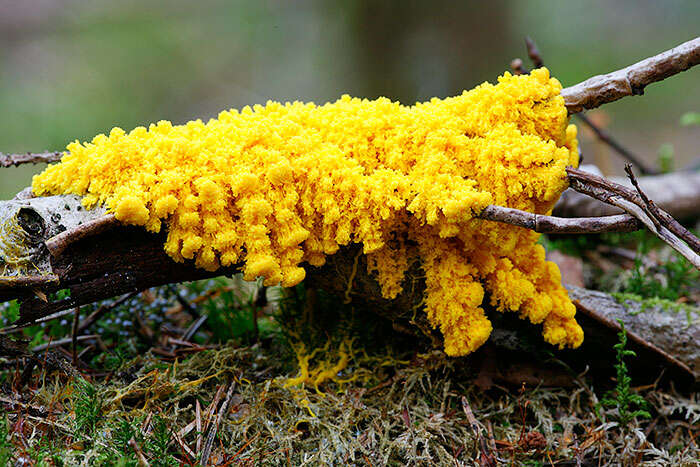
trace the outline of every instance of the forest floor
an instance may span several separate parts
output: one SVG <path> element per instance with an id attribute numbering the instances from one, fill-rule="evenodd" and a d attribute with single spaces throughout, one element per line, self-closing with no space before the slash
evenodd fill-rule
<path id="1" fill-rule="evenodd" d="M 25 360 L 0 359 L 0 465 L 202 465 L 305 465 L 699 465 L 700 404 L 699 394 L 668 381 L 637 385 L 633 374 L 627 392 L 624 380 L 574 371 L 553 352 L 542 367 L 556 367 L 569 374 L 565 381 L 544 377 L 536 384 L 514 384 L 489 374 L 480 357 L 450 358 L 415 339 L 398 333 L 374 314 L 300 286 L 286 291 L 245 283 L 238 276 L 152 289 L 81 308 L 78 320 L 72 315 L 21 330 L 40 361 L 55 355 L 75 365 L 78 375 L 40 365 L 32 371 Z M 686 311 L 693 326 L 698 324 L 700 292 L 697 272 L 645 233 L 542 239 L 560 265 L 565 281 L 631 298 L 673 304 L 668 312 Z M 5 325 L 16 317 L 17 305 L 11 302 L 0 309 Z M 610 376 L 625 365 L 610 346 Z"/>

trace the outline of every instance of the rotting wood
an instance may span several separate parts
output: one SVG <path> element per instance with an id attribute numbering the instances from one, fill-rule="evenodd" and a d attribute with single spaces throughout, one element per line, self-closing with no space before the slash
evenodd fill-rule
<path id="1" fill-rule="evenodd" d="M 571 286 L 567 286 L 568 291 L 580 315 L 585 315 L 601 325 L 608 327 L 616 333 L 621 329 L 617 320 L 622 320 L 625 324 L 631 343 L 666 361 L 668 365 L 693 378 L 696 382 L 700 382 L 700 315 L 694 313 L 687 317 L 686 314 L 663 310 L 660 304 L 648 308 L 642 303 L 631 300 L 621 303 L 609 294 Z"/>
<path id="2" fill-rule="evenodd" d="M 80 240 L 68 246 L 60 257 L 50 259 L 62 282 L 48 285 L 47 292 L 61 288 L 71 288 L 71 299 L 45 303 L 33 294 L 26 293 L 22 298 L 20 324 L 30 323 L 39 318 L 60 310 L 165 283 L 193 280 L 236 272 L 232 270 L 210 273 L 196 268 L 190 263 L 174 263 L 162 249 L 162 236 L 150 234 L 139 228 L 120 226 Z M 354 304 L 373 310 L 379 315 L 396 323 L 395 329 L 423 338 L 437 348 L 443 344 L 429 324 L 421 306 L 424 289 L 423 275 L 418 262 L 413 262 L 403 284 L 405 290 L 394 301 L 381 298 L 380 286 L 368 271 L 364 256 L 360 255 L 351 289 L 342 279 L 349 277 L 360 247 L 352 245 L 329 257 L 323 268 L 307 267 L 307 287 L 317 287 L 342 297 L 349 296 Z M 608 295 L 582 289 L 573 289 L 572 297 L 589 310 L 579 312 L 579 321 L 585 326 L 587 338 L 581 350 L 557 352 L 566 361 L 583 361 L 592 352 L 611 349 L 616 337 L 612 331 L 606 334 L 600 330 L 610 330 L 610 316 L 625 308 Z M 671 373 L 687 380 L 697 379 L 697 364 L 678 356 L 675 349 L 666 347 L 674 340 L 677 331 L 689 328 L 683 332 L 697 333 L 697 323 L 690 327 L 679 317 L 673 318 L 677 325 L 669 325 L 646 334 L 647 320 L 643 313 L 635 316 L 630 315 L 626 325 L 630 332 L 640 335 L 649 345 L 637 345 L 640 354 L 649 361 L 661 362 L 671 367 Z M 499 348 L 517 345 L 524 331 L 533 335 L 529 342 L 537 342 L 538 327 L 517 319 L 512 314 L 490 313 L 496 327 L 489 343 Z M 694 352 L 699 355 L 700 337 L 684 343 L 686 353 Z M 673 355 L 686 366 L 682 366 L 667 357 Z M 595 305 L 587 304 L 590 297 L 599 298 Z M 515 348 L 517 352 L 527 356 L 524 348 Z M 588 346 L 590 338 L 595 344 Z M 691 376 L 688 367 L 694 372 Z"/>
<path id="3" fill-rule="evenodd" d="M 8 336 L 0 334 L 0 357 L 11 359 L 21 359 L 25 361 L 24 374 L 30 373 L 33 368 L 38 365 L 53 370 L 57 370 L 72 376 L 77 376 L 78 372 L 61 354 L 48 349 L 38 354 L 30 351 L 27 347 L 27 341 L 13 339 Z"/>
<path id="4" fill-rule="evenodd" d="M 45 290 L 52 292 L 62 289 L 70 289 L 70 296 L 61 300 L 47 303 L 25 292 L 20 308 L 20 319 L 17 324 L 29 323 L 43 316 L 115 296 L 134 292 L 169 283 L 208 278 L 235 273 L 234 269 L 225 269 L 212 273 L 195 267 L 191 264 L 174 262 L 163 250 L 162 245 L 165 237 L 150 234 L 141 228 L 119 226 L 110 230 L 75 242 L 59 257 L 50 259 L 52 269 L 59 278 L 59 283 L 47 284 Z M 7 295 L 7 290 L 0 290 L 0 296 Z M 16 288 L 15 292 L 24 292 Z"/>
<path id="5" fill-rule="evenodd" d="M 79 212 L 73 209 L 72 229 L 44 239 L 51 248 L 40 251 L 32 264 L 44 264 L 43 274 L 47 281 L 43 284 L 34 276 L 30 284 L 46 293 L 65 288 L 71 289 L 71 296 L 59 302 L 46 303 L 30 292 L 20 279 L 10 278 L 0 285 L 0 299 L 22 298 L 21 317 L 17 324 L 26 324 L 59 311 L 110 297 L 169 283 L 234 273 L 235 267 L 213 273 L 194 269 L 191 265 L 174 263 L 162 250 L 163 235 L 153 236 L 139 228 L 118 226 L 112 217 L 95 217 L 92 211 Z M 621 231 L 635 230 L 639 223 L 628 216 L 594 219 L 560 219 L 496 206 L 487 208 L 481 217 L 504 222 L 543 232 L 601 232 L 616 227 Z M 56 231 L 56 218 L 50 207 L 52 202 L 55 210 L 67 207 L 63 199 L 78 201 L 73 197 L 53 197 L 0 203 L 0 211 L 14 216 L 12 209 L 31 209 L 35 203 L 41 206 L 35 213 L 43 218 L 45 236 Z M 638 205 L 642 202 L 641 197 L 629 189 L 610 184 L 605 180 L 575 169 L 569 169 L 573 181 L 607 201 L 614 197 L 625 197 Z M 71 245 L 78 245 L 78 249 L 70 254 L 63 254 Z M 417 304 L 406 304 L 409 311 Z M 380 297 L 380 291 L 376 289 L 371 292 Z M 78 220 L 83 215 L 85 222 Z"/>
<path id="6" fill-rule="evenodd" d="M 111 213 L 106 215 L 86 222 L 71 230 L 62 232 L 46 241 L 45 244 L 52 256 L 56 257 L 60 256 L 65 249 L 69 244 L 89 236 L 95 235 L 108 230 L 120 224 Z"/>
<path id="7" fill-rule="evenodd" d="M 30 293 L 20 279 L 8 278 L 0 289 L 0 299 L 23 297 L 20 324 L 25 324 L 65 309 L 93 302 L 105 298 L 168 283 L 233 273 L 235 268 L 212 273 L 200 270 L 193 271 L 190 265 L 175 263 L 159 248 L 164 239 L 147 234 L 143 229 L 118 226 L 111 216 L 94 218 L 94 213 L 81 211 L 87 222 L 79 221 L 80 216 L 72 217 L 73 228 L 44 240 L 51 247 L 34 253 L 32 264 L 42 264 L 46 282 L 42 285 L 33 272 L 32 285 L 45 293 L 64 288 L 71 288 L 71 296 L 59 302 L 46 303 Z M 561 219 L 492 205 L 481 214 L 482 218 L 512 224 L 542 232 L 599 232 L 612 230 L 629 231 L 639 227 L 639 222 L 628 216 L 615 216 L 607 218 Z M 699 267 L 698 255 L 664 226 L 657 227 L 642 210 L 644 206 L 642 198 L 631 190 L 582 171 L 568 168 L 573 187 L 605 201 L 625 208 Z M 32 210 L 35 202 L 43 207 L 34 212 L 42 218 L 44 236 L 57 231 L 55 215 L 49 207 L 51 198 L 55 207 L 65 205 L 63 196 L 9 202 L 4 203 L 14 204 L 14 209 Z M 73 244 L 81 245 L 79 252 L 68 256 L 62 253 Z M 0 204 L 0 212 L 15 216 L 11 208 Z M 89 235 L 100 237 L 100 241 L 80 242 Z M 80 261 L 72 260 L 79 257 Z"/>

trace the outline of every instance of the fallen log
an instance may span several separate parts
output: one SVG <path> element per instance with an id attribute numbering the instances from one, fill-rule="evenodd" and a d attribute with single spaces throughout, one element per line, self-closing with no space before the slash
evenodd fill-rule
<path id="1" fill-rule="evenodd" d="M 231 268 L 212 273 L 194 267 L 192 263 L 176 263 L 163 252 L 163 234 L 151 234 L 140 228 L 120 225 L 89 211 L 69 209 L 78 200 L 72 197 L 50 197 L 22 201 L 18 209 L 26 209 L 36 204 L 40 218 L 32 217 L 33 222 L 44 225 L 45 236 L 61 230 L 55 223 L 72 228 L 43 239 L 44 248 L 35 249 L 33 259 L 44 269 L 31 271 L 32 282 L 23 281 L 21 277 L 0 282 L 0 300 L 20 299 L 20 317 L 14 326 L 24 326 L 74 307 L 119 295 L 165 284 L 234 274 L 237 269 Z M 633 314 L 608 294 L 570 287 L 570 293 L 579 311 L 577 317 L 586 334 L 584 345 L 575 351 L 553 351 L 556 357 L 579 369 L 589 366 L 595 370 L 606 371 L 612 368 L 612 345 L 616 342 L 617 318 L 623 319 L 630 335 L 631 348 L 637 351 L 644 370 L 639 374 L 656 377 L 662 369 L 683 386 L 696 384 L 700 377 L 700 330 L 696 316 L 689 324 L 685 317 L 656 310 Z M 373 311 L 380 316 L 391 321 L 396 331 L 414 336 L 429 347 L 442 348 L 442 339 L 429 324 L 421 305 L 425 286 L 420 264 L 415 260 L 403 283 L 404 291 L 394 300 L 382 299 L 379 285 L 367 269 L 366 261 L 359 245 L 351 245 L 328 257 L 328 262 L 321 268 L 307 266 L 307 287 L 322 289 L 344 300 Z M 537 327 L 518 319 L 514 313 L 502 314 L 489 309 L 489 316 L 495 327 L 488 346 L 474 355 L 473 361 L 493 359 L 502 378 L 526 378 L 522 372 L 513 373 L 511 366 L 523 359 L 527 361 L 554 350 L 542 341 Z M 61 289 L 70 289 L 70 297 L 54 301 L 42 299 Z M 72 213 L 57 220 L 49 205 L 52 201 L 55 208 Z M 513 362 L 493 357 L 505 353 L 520 356 Z M 547 381 L 559 381 L 561 371 L 543 378 Z M 56 241 L 70 237 L 70 231 L 79 233 L 72 242 Z M 0 203 L 0 212 L 8 212 L 8 205 Z M 631 311 L 638 311 L 635 304 L 628 305 Z M 85 225 L 99 226 L 92 230 Z"/>
<path id="2" fill-rule="evenodd" d="M 642 302 L 627 299 L 622 302 L 609 294 L 577 287 L 567 286 L 569 294 L 577 308 L 577 318 L 584 328 L 590 326 L 584 351 L 593 353 L 598 347 L 598 353 L 610 355 L 608 346 L 609 340 L 602 336 L 601 328 L 606 327 L 616 334 L 622 329 L 617 320 L 623 321 L 632 347 L 639 355 L 638 366 L 650 369 L 654 366 L 673 368 L 676 373 L 685 375 L 696 383 L 700 382 L 700 314 L 696 312 L 688 315 L 664 309 L 659 305 L 648 306 Z M 648 360 L 645 356 L 652 357 L 653 361 Z"/>

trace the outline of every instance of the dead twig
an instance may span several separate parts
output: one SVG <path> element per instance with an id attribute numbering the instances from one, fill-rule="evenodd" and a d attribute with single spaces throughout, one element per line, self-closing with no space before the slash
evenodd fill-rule
<path id="1" fill-rule="evenodd" d="M 626 159 L 635 165 L 643 174 L 654 175 L 660 174 L 659 170 L 653 167 L 649 166 L 633 153 L 618 142 L 604 130 L 596 125 L 583 113 L 579 113 L 575 116 L 592 130 L 600 140 L 609 146 Z"/>
<path id="2" fill-rule="evenodd" d="M 185 437 L 195 428 L 196 424 L 196 420 L 193 420 L 188 424 L 177 432 L 177 435 L 181 438 Z"/>
<path id="3" fill-rule="evenodd" d="M 23 402 L 16 399 L 4 396 L 0 396 L 0 402 L 5 408 L 5 413 L 9 413 L 11 411 L 19 410 L 38 417 L 44 418 L 57 414 L 41 405 L 35 405 Z"/>
<path id="4" fill-rule="evenodd" d="M 96 310 L 79 323 L 78 328 L 79 333 L 85 330 L 89 327 L 95 322 L 102 316 L 106 313 L 117 307 L 121 305 L 131 298 L 138 294 L 140 292 L 133 292 L 123 296 L 115 301 L 108 305 L 102 305 Z"/>
<path id="5" fill-rule="evenodd" d="M 175 289 L 172 285 L 168 285 L 167 287 L 169 291 L 173 294 L 176 300 L 181 306 L 190 316 L 197 319 L 200 315 L 199 311 L 193 306 L 189 302 L 189 301 L 184 298 L 180 295 L 179 291 Z"/>
<path id="6" fill-rule="evenodd" d="M 74 310 L 74 316 L 72 328 L 72 362 L 74 366 L 77 366 L 77 353 L 78 333 L 78 329 L 80 314 L 80 307 L 76 307 Z"/>
<path id="7" fill-rule="evenodd" d="M 69 315 L 74 314 L 74 310 L 70 309 L 67 309 L 62 311 L 46 316 L 37 320 L 30 324 L 26 324 L 18 326 L 12 325 L 8 326 L 4 328 L 0 329 L 0 334 L 6 334 L 15 333 L 20 331 L 25 328 L 34 324 L 48 322 Z"/>
<path id="8" fill-rule="evenodd" d="M 466 397 L 462 395 L 461 399 L 462 407 L 470 427 L 472 430 L 480 448 L 479 464 L 483 467 L 495 467 L 497 463 L 496 457 L 491 452 L 485 440 L 480 434 L 480 427 L 474 415 Z"/>
<path id="9" fill-rule="evenodd" d="M 180 447 L 187 456 L 191 459 L 196 459 L 196 455 L 195 454 L 180 437 L 177 432 L 173 432 L 173 436 L 175 440 Z"/>
<path id="10" fill-rule="evenodd" d="M 684 71 L 700 63 L 700 36 L 669 50 L 631 65 L 625 68 L 608 74 L 595 76 L 576 85 L 563 89 L 561 93 L 565 100 L 566 106 L 570 114 L 577 113 L 585 109 L 592 109 L 630 95 L 641 95 L 647 85 L 657 82 Z"/>
<path id="11" fill-rule="evenodd" d="M 518 58 L 516 58 L 511 61 L 510 66 L 515 75 L 521 75 L 528 74 L 529 72 L 524 66 L 522 59 Z"/>
<path id="12" fill-rule="evenodd" d="M 568 167 L 567 172 L 569 176 L 570 188 L 598 199 L 606 203 L 614 205 L 624 210 L 641 221 L 647 228 L 691 262 L 696 268 L 700 269 L 700 255 L 669 229 L 668 219 L 664 216 L 659 218 L 653 215 L 646 206 L 640 195 L 628 188 L 593 174 L 581 170 Z"/>
<path id="13" fill-rule="evenodd" d="M 679 223 L 671 216 L 657 207 L 654 201 L 648 198 L 640 186 L 629 164 L 624 168 L 630 180 L 630 181 L 635 188 L 642 199 L 653 219 L 656 219 L 677 236 L 687 243 L 695 253 L 700 254 L 700 240 Z"/>
<path id="14" fill-rule="evenodd" d="M 131 438 L 128 443 L 135 453 L 140 467 L 150 467 L 150 465 L 139 446 L 134 438 Z"/>
<path id="15" fill-rule="evenodd" d="M 215 412 L 220 400 L 223 395 L 224 386 L 222 385 L 218 387 L 213 399 L 209 406 L 207 408 L 204 414 L 204 422 L 201 427 L 201 429 L 198 429 L 197 450 L 198 455 L 200 453 L 199 448 L 203 439 L 203 435 L 207 430 L 211 421 L 211 418 Z"/>
<path id="16" fill-rule="evenodd" d="M 653 199 L 656 205 L 675 218 L 696 217 L 700 214 L 700 172 L 674 172 L 668 174 L 653 176 L 638 177 L 638 182 L 649 198 Z M 591 217 L 606 216 L 625 212 L 620 209 L 578 192 L 571 190 L 566 190 L 555 205 L 553 215 L 563 217 Z M 633 188 L 626 177 L 608 177 L 612 181 Z"/>
<path id="17" fill-rule="evenodd" d="M 188 342 L 197 332 L 202 325 L 207 321 L 208 315 L 202 315 L 194 321 L 190 325 L 182 336 L 182 340 Z"/>
<path id="18" fill-rule="evenodd" d="M 60 355 L 50 350 L 46 347 L 37 349 L 40 351 L 46 348 L 47 352 L 41 357 L 36 355 L 27 349 L 27 342 L 20 340 L 14 340 L 4 335 L 0 334 L 0 356 L 9 359 L 26 359 L 27 363 L 24 369 L 25 375 L 30 374 L 35 365 L 39 365 L 45 368 L 53 369 L 61 371 L 71 376 L 78 376 L 78 371 Z"/>
<path id="19" fill-rule="evenodd" d="M 64 154 L 63 152 L 54 152 L 34 153 L 26 152 L 28 153 L 14 154 L 6 154 L 0 153 L 0 167 L 4 168 L 8 167 L 17 166 L 24 164 L 50 163 L 59 161 Z"/>
<path id="20" fill-rule="evenodd" d="M 202 424 L 201 409 L 201 405 L 198 398 L 195 405 L 195 412 L 196 432 L 197 434 L 195 448 L 197 454 L 200 453 L 202 437 Z"/>
<path id="21" fill-rule="evenodd" d="M 528 55 L 532 63 L 534 68 L 540 68 L 544 66 L 544 63 L 541 57 L 539 50 L 536 45 L 533 39 L 528 36 L 525 37 L 525 42 Z"/>
<path id="22" fill-rule="evenodd" d="M 91 340 L 95 340 L 99 338 L 99 335 L 94 334 L 92 335 L 84 335 L 75 337 L 75 339 L 73 337 L 68 337 L 52 341 L 48 343 L 38 345 L 32 348 L 32 352 L 39 352 L 48 349 L 63 346 L 61 345 L 72 344 L 74 339 L 76 343 Z"/>
<path id="23" fill-rule="evenodd" d="M 207 465 L 218 429 L 219 426 L 223 418 L 226 414 L 236 385 L 235 377 L 229 386 L 225 400 L 223 401 L 213 425 L 211 425 L 206 438 L 202 452 L 200 461 L 202 465 Z"/>
<path id="24" fill-rule="evenodd" d="M 489 205 L 476 216 L 481 219 L 500 222 L 521 227 L 541 233 L 574 234 L 587 234 L 607 232 L 629 232 L 639 230 L 644 225 L 630 214 L 585 218 L 564 218 L 537 214 L 521 210 L 493 205 Z"/>

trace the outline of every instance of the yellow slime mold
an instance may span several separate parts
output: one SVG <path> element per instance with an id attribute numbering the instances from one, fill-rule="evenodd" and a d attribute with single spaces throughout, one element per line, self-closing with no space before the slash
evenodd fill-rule
<path id="1" fill-rule="evenodd" d="M 569 124 L 560 84 L 545 68 L 526 76 L 503 75 L 496 85 L 485 83 L 459 96 L 406 106 L 382 98 L 372 101 L 346 97 L 321 106 L 298 102 L 282 104 L 274 102 L 224 112 L 206 123 L 198 120 L 175 126 L 165 121 L 126 133 L 118 128 L 87 143 L 72 142 L 61 162 L 33 178 L 33 191 L 38 195 L 74 193 L 83 196 L 86 207 L 105 204 L 122 223 L 140 225 L 156 233 L 165 222 L 168 234 L 164 250 L 175 260 L 194 259 L 196 266 L 210 270 L 241 263 L 246 280 L 262 276 L 267 284 L 295 285 L 305 278 L 304 262 L 319 267 L 344 244 L 360 243 L 387 299 L 398 295 L 408 265 L 406 243 L 418 244 L 427 284 L 426 309 L 431 323 L 442 331 L 448 355 L 466 355 L 486 341 L 492 328 L 481 307 L 485 290 L 490 293 L 492 305 L 501 310 L 519 311 L 522 317 L 543 325 L 544 340 L 560 347 L 580 345 L 584 335 L 574 319 L 574 307 L 561 285 L 558 267 L 546 262 L 536 234 L 520 228 L 473 218 L 487 205 L 492 204 L 547 214 L 566 187 L 565 166 L 578 164 L 576 128 Z"/>

